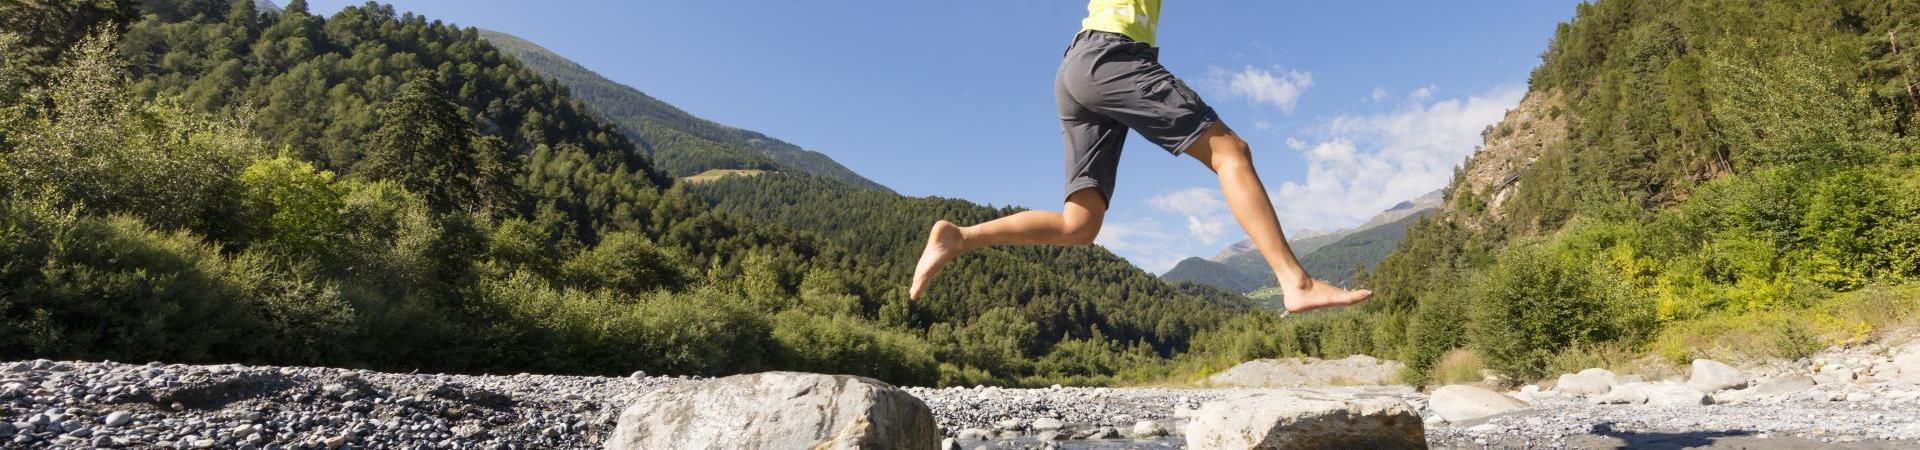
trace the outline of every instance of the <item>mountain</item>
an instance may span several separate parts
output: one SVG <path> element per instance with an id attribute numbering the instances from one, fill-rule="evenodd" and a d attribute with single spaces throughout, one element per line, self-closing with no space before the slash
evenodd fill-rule
<path id="1" fill-rule="evenodd" d="M 1385 257 L 1404 235 L 1405 229 L 1413 217 L 1441 207 L 1444 191 L 1435 191 L 1400 203 L 1371 217 L 1359 226 L 1330 232 L 1308 229 L 1290 235 L 1289 246 L 1314 276 L 1344 285 L 1351 284 L 1355 265 L 1370 267 Z M 1249 238 L 1232 244 L 1209 260 L 1190 258 L 1181 262 L 1172 270 L 1162 275 L 1164 279 L 1207 284 L 1243 293 L 1274 285 L 1270 267 Z M 1321 253 L 1335 247 L 1339 249 Z"/>
<path id="2" fill-rule="evenodd" d="M 1162 279 L 1173 281 L 1185 281 L 1218 287 L 1239 293 L 1251 292 L 1267 285 L 1266 280 L 1270 275 L 1263 277 L 1259 274 L 1243 272 L 1227 265 L 1197 257 L 1189 257 L 1179 262 L 1167 272 L 1161 275 Z"/>
<path id="3" fill-rule="evenodd" d="M 508 34 L 481 29 L 480 36 L 533 70 L 558 81 L 599 116 L 618 126 L 621 131 L 647 148 L 655 163 L 672 176 L 687 177 L 718 169 L 754 170 L 773 169 L 807 173 L 867 188 L 892 192 L 884 186 L 862 176 L 825 155 L 752 131 L 735 128 L 697 117 L 679 108 L 650 96 L 635 88 L 612 81 L 585 67 L 536 44 Z"/>
<path id="4" fill-rule="evenodd" d="M 1321 247 L 1301 258 L 1300 262 L 1305 269 L 1316 277 L 1344 286 L 1352 286 L 1356 281 L 1355 276 L 1385 259 L 1405 237 L 1409 226 L 1418 219 L 1437 210 L 1436 208 L 1420 209 L 1389 222 L 1375 224 L 1346 235 L 1339 240 Z"/>

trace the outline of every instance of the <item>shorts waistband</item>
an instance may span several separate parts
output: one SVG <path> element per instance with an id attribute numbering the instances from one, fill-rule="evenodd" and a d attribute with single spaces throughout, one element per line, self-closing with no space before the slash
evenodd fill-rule
<path id="1" fill-rule="evenodd" d="M 1134 40 L 1122 34 L 1098 30 L 1081 30 L 1074 38 L 1075 43 L 1085 40 L 1102 41 L 1114 41 L 1131 42 Z"/>

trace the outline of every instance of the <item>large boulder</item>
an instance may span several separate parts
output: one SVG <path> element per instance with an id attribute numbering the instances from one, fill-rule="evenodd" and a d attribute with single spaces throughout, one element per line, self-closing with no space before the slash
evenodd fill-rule
<path id="1" fill-rule="evenodd" d="M 1426 448 L 1423 421 L 1410 405 L 1396 398 L 1371 396 L 1338 396 L 1302 390 L 1277 390 L 1237 395 L 1207 402 L 1195 411 L 1186 429 L 1187 448 L 1191 450 L 1259 450 L 1344 448 L 1394 449 Z"/>
<path id="2" fill-rule="evenodd" d="M 929 408 L 918 398 L 882 382 L 864 377 L 786 372 L 767 372 L 676 384 L 643 395 L 620 415 L 613 435 L 604 444 L 608 450 L 677 449 L 911 449 L 937 449 L 942 437 Z"/>
<path id="3" fill-rule="evenodd" d="M 1689 387 L 1704 393 L 1711 393 L 1726 389 L 1737 389 L 1745 387 L 1747 383 L 1746 375 L 1738 369 L 1719 362 L 1705 359 L 1697 359 L 1693 361 L 1691 375 L 1687 383 Z"/>
<path id="4" fill-rule="evenodd" d="M 1527 402 L 1483 388 L 1466 385 L 1449 385 L 1435 390 L 1429 400 L 1429 407 L 1447 421 L 1457 423 L 1486 417 L 1530 406 Z"/>
<path id="5" fill-rule="evenodd" d="M 1689 386 L 1663 383 L 1649 386 L 1645 389 L 1647 397 L 1647 404 L 1653 406 L 1700 406 L 1708 403 L 1706 394 Z"/>
<path id="6" fill-rule="evenodd" d="M 1814 379 L 1803 375 L 1791 374 L 1776 377 L 1745 389 L 1724 391 L 1714 394 L 1715 403 L 1737 403 L 1753 401 L 1795 393 L 1813 388 L 1817 384 Z"/>
<path id="7" fill-rule="evenodd" d="M 1584 397 L 1605 394 L 1618 384 L 1617 376 L 1612 372 L 1604 369 L 1590 368 L 1575 374 L 1562 374 L 1557 380 L 1554 389 L 1560 392 L 1571 395 Z"/>

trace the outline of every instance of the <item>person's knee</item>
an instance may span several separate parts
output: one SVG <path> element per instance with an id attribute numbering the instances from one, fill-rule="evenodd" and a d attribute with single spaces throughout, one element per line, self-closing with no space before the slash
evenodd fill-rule
<path id="1" fill-rule="evenodd" d="M 1097 236 L 1101 225 L 1097 219 L 1092 221 L 1071 221 L 1067 222 L 1065 232 L 1067 243 L 1071 245 L 1083 246 L 1092 244 Z"/>
<path id="2" fill-rule="evenodd" d="M 1096 214 L 1076 217 L 1071 215 L 1067 217 L 1063 224 L 1063 228 L 1066 244 L 1071 245 L 1089 245 L 1093 243 L 1098 234 L 1101 227 L 1102 217 Z"/>
<path id="3" fill-rule="evenodd" d="M 1219 136 L 1212 140 L 1211 150 L 1212 166 L 1217 170 L 1239 166 L 1251 166 L 1252 160 L 1250 146 L 1243 140 L 1230 133 Z"/>

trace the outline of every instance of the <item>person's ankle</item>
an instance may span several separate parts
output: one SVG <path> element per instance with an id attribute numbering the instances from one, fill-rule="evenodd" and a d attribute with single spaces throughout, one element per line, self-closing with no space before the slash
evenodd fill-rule
<path id="1" fill-rule="evenodd" d="M 1308 291 L 1314 286 L 1314 280 L 1308 276 L 1290 277 L 1277 275 L 1278 285 L 1284 293 L 1303 293 Z"/>

